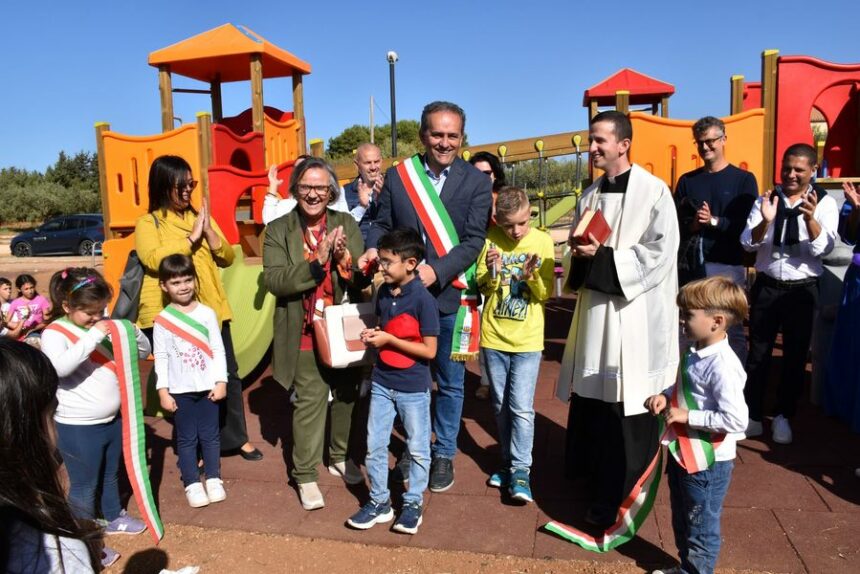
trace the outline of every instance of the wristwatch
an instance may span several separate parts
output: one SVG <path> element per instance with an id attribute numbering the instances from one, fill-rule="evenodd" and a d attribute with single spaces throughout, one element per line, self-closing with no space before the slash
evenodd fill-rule
<path id="1" fill-rule="evenodd" d="M 716 227 L 718 223 L 718 218 L 714 216 L 713 215 L 710 219 L 710 223 L 709 221 L 711 227 Z"/>

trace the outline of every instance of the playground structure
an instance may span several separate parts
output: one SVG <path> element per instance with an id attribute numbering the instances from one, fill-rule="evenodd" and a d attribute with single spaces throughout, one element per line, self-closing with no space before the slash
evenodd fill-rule
<path id="1" fill-rule="evenodd" d="M 236 263 L 221 273 L 234 315 L 232 326 L 240 376 L 245 376 L 259 364 L 271 343 L 274 297 L 265 291 L 259 260 L 246 263 L 244 258 L 259 256 L 262 202 L 268 185 L 266 166 L 276 163 L 280 179 L 288 182 L 295 158 L 307 150 L 302 78 L 312 70 L 309 64 L 273 45 L 245 27 L 226 24 L 150 54 L 149 64 L 158 68 L 161 105 L 162 134 L 135 137 L 111 131 L 107 123 L 96 123 L 101 193 L 105 223 L 105 277 L 116 286 L 134 242 L 135 220 L 147 210 L 147 177 L 152 160 L 163 154 L 179 155 L 188 161 L 201 183 L 191 200 L 198 207 L 207 196 L 212 215 L 237 253 Z M 731 162 L 755 174 L 760 190 L 773 186 L 777 160 L 788 145 L 799 141 L 815 145 L 809 119 L 812 108 L 820 111 L 828 126 L 828 138 L 818 146 L 820 157 L 832 176 L 817 179 L 822 185 L 839 185 L 845 178 L 860 174 L 860 64 L 840 65 L 800 56 L 780 57 L 775 50 L 762 53 L 762 81 L 745 83 L 742 75 L 731 78 L 731 115 L 724 117 L 728 139 L 726 154 Z M 630 114 L 635 136 L 630 157 L 674 188 L 680 175 L 701 165 L 690 129 L 694 121 L 668 118 L 668 101 L 675 87 L 626 68 L 585 91 L 583 101 L 591 118 L 606 105 Z M 505 164 L 537 159 L 544 163 L 554 157 L 575 155 L 580 163 L 589 146 L 587 129 L 475 146 L 462 150 L 463 157 L 482 150 L 497 154 Z M 561 194 L 557 204 L 547 209 L 548 196 L 538 189 L 539 216 L 534 225 L 549 227 L 569 213 L 588 178 L 583 168 L 569 193 Z M 196 122 L 174 128 L 173 93 L 209 94 L 213 112 L 197 114 Z M 222 82 L 251 81 L 251 107 L 232 117 L 224 117 L 221 102 Z M 285 111 L 263 104 L 263 79 L 291 76 L 293 84 L 293 111 Z M 173 89 L 173 74 L 209 83 L 209 90 Z M 342 182 L 356 177 L 353 165 L 336 168 Z M 650 106 L 648 111 L 631 111 L 631 106 Z M 315 156 L 321 153 L 319 145 L 312 145 Z"/>

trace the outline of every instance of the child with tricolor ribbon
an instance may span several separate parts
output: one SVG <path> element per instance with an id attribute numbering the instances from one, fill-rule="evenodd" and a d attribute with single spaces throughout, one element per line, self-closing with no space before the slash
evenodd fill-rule
<path id="1" fill-rule="evenodd" d="M 119 343 L 111 334 L 118 328 L 104 314 L 112 296 L 112 290 L 97 270 L 88 268 L 68 268 L 55 274 L 51 280 L 51 291 L 56 319 L 43 331 L 41 349 L 50 360 L 60 378 L 57 396 L 58 405 L 54 418 L 57 430 L 57 444 L 70 480 L 69 503 L 78 518 L 96 519 L 96 494 L 101 489 L 100 506 L 106 534 L 139 534 L 148 528 L 144 522 L 128 515 L 121 505 L 118 487 L 119 460 L 124 447 L 121 404 L 125 399 L 119 382 L 117 362 L 114 356 Z M 122 322 L 129 331 L 126 335 L 136 340 L 138 355 L 126 359 L 135 361 L 150 354 L 150 344 L 140 330 L 126 322 Z M 102 561 L 105 565 L 115 562 L 120 554 L 106 547 Z"/>
<path id="2" fill-rule="evenodd" d="M 161 406 L 165 411 L 174 415 L 176 435 L 176 447 L 181 475 L 189 505 L 195 508 L 226 500 L 226 494 L 220 474 L 220 443 L 218 402 L 226 397 L 227 373 L 226 355 L 215 310 L 196 300 L 196 273 L 191 257 L 181 254 L 173 254 L 162 259 L 158 269 L 160 286 L 170 303 L 155 317 L 153 333 L 154 354 L 157 386 Z M 201 481 L 197 455 L 199 449 L 202 454 L 204 472 L 206 477 L 205 490 Z"/>
<path id="3" fill-rule="evenodd" d="M 743 321 L 748 309 L 747 299 L 742 289 L 726 277 L 717 276 L 685 284 L 677 298 L 686 335 L 696 343 L 685 355 L 678 382 L 661 393 L 648 398 L 644 406 L 655 415 L 663 416 L 668 428 L 663 441 L 671 452 L 667 465 L 673 528 L 681 566 L 658 572 L 665 573 L 713 573 L 720 547 L 720 517 L 723 501 L 730 483 L 737 440 L 741 439 L 748 423 L 748 410 L 743 393 L 746 374 L 743 366 L 729 345 L 726 330 L 732 325 Z"/>

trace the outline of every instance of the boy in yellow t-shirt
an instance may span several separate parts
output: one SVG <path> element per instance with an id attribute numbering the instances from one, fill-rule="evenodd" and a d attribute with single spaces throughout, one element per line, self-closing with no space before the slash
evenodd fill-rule
<path id="1" fill-rule="evenodd" d="M 534 435 L 534 396 L 544 342 L 544 303 L 552 294 L 554 279 L 554 246 L 549 234 L 530 227 L 530 207 L 527 195 L 520 188 L 506 187 L 499 191 L 496 203 L 496 224 L 490 228 L 484 247 L 478 259 L 477 278 L 479 287 L 485 299 L 481 323 L 481 365 L 490 382 L 491 395 L 498 428 L 503 464 L 501 469 L 489 477 L 488 485 L 508 489 L 513 499 L 525 503 L 533 501 L 529 479 Z"/>

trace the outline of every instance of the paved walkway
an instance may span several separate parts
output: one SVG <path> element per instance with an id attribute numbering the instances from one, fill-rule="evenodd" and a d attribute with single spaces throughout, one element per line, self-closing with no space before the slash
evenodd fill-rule
<path id="1" fill-rule="evenodd" d="M 384 524 L 365 532 L 348 529 L 343 522 L 368 498 L 367 486 L 349 487 L 320 467 L 320 481 L 327 507 L 313 512 L 303 512 L 287 474 L 292 413 L 286 392 L 265 371 L 245 390 L 248 427 L 252 442 L 266 454 L 262 462 L 247 462 L 236 456 L 223 459 L 223 474 L 228 492 L 227 501 L 202 509 L 190 509 L 185 501 L 170 437 L 173 425 L 166 419 L 149 419 L 153 485 L 165 522 L 332 539 L 383 545 L 408 546 L 505 554 L 528 557 L 592 560 L 604 563 L 636 564 L 645 569 L 673 564 L 676 554 L 671 527 L 667 485 L 662 481 L 655 509 L 635 539 L 606 555 L 593 554 L 538 529 L 551 519 L 583 527 L 582 485 L 564 480 L 562 469 L 567 407 L 553 397 L 554 384 L 572 311 L 572 300 L 561 300 L 548 304 L 547 346 L 536 396 L 536 428 L 533 475 L 534 505 L 520 506 L 484 483 L 489 473 L 496 469 L 498 453 L 490 404 L 473 399 L 478 379 L 476 365 L 470 365 L 454 486 L 443 494 L 426 493 L 424 523 L 416 536 L 392 534 Z M 789 446 L 775 445 L 767 436 L 739 444 L 737 463 L 723 514 L 723 547 L 718 566 L 771 572 L 860 573 L 860 479 L 854 477 L 854 468 L 860 465 L 860 436 L 851 434 L 845 425 L 824 416 L 818 408 L 804 403 L 794 424 L 795 443 Z M 398 453 L 403 444 L 398 438 L 393 448 Z"/>

